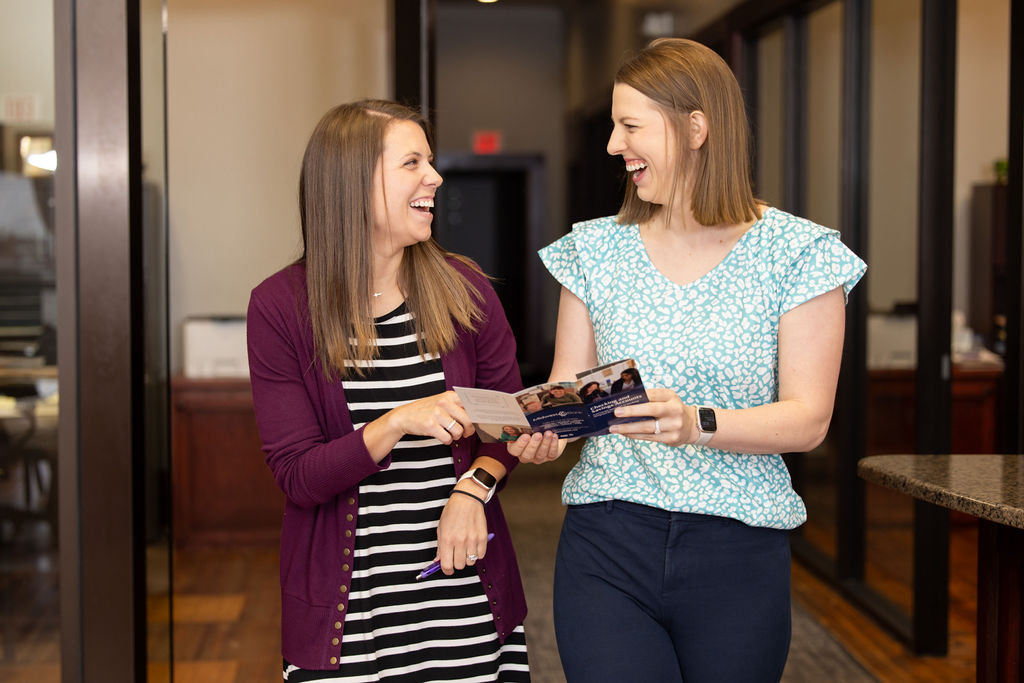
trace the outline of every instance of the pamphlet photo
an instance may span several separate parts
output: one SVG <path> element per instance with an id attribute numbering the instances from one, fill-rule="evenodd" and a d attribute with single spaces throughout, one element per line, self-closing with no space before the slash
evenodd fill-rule
<path id="1" fill-rule="evenodd" d="M 615 418 L 615 407 L 647 402 L 647 398 L 635 360 L 625 359 L 587 370 L 578 374 L 575 382 L 547 383 L 530 387 L 514 394 L 476 388 L 454 387 L 482 440 L 486 442 L 513 441 L 521 435 L 539 431 L 553 431 L 561 438 L 586 437 L 609 433 L 610 425 L 637 420 L 642 418 Z"/>

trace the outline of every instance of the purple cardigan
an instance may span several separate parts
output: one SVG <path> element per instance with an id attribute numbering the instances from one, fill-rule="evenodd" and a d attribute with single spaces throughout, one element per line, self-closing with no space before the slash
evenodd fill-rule
<path id="1" fill-rule="evenodd" d="M 359 484 L 364 478 L 390 465 L 390 455 L 377 465 L 368 454 L 361 429 L 354 431 L 341 381 L 326 381 L 315 353 L 308 313 L 304 264 L 287 267 L 268 278 L 252 291 L 247 316 L 247 342 L 255 412 L 266 460 L 286 498 L 281 537 L 280 575 L 282 594 L 282 654 L 289 662 L 306 669 L 327 669 L 338 665 L 351 580 L 350 559 L 354 551 Z M 461 331 L 455 348 L 441 357 L 446 386 L 471 386 L 514 392 L 522 388 L 515 352 L 515 341 L 498 298 L 488 281 L 456 261 L 451 262 L 484 295 L 481 306 L 485 319 L 476 333 Z M 487 527 L 496 534 L 483 558 L 476 564 L 501 642 L 526 616 L 526 602 L 508 528 L 496 496 L 486 506 Z M 508 454 L 504 444 L 482 444 L 476 436 L 455 441 L 452 452 L 456 477 L 464 473 L 478 455 L 486 455 L 501 461 L 510 473 L 518 461 Z"/>

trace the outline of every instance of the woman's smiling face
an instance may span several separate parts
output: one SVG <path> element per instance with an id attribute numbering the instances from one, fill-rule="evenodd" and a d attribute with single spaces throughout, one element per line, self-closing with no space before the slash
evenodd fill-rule
<path id="1" fill-rule="evenodd" d="M 636 186 L 638 196 L 645 201 L 662 205 L 666 204 L 672 195 L 673 186 L 678 182 L 676 176 L 676 139 L 675 132 L 652 100 L 629 85 L 616 83 L 613 90 L 612 103 L 613 128 L 607 147 L 608 154 L 622 156 L 632 181 Z"/>
<path id="2" fill-rule="evenodd" d="M 389 125 L 384 135 L 381 157 L 378 161 L 374 177 L 374 216 L 375 246 L 386 251 L 397 250 L 430 238 L 434 196 L 443 179 L 432 166 L 433 157 L 423 130 L 413 121 L 397 120 Z"/>

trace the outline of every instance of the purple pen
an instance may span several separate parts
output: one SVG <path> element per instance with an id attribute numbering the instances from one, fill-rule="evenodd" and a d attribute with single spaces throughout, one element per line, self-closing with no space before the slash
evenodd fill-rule
<path id="1" fill-rule="evenodd" d="M 415 578 L 417 581 L 425 578 L 440 570 L 441 566 L 439 561 L 435 561 L 421 571 Z M 487 534 L 487 541 L 493 539 L 495 534 L 493 532 Z"/>

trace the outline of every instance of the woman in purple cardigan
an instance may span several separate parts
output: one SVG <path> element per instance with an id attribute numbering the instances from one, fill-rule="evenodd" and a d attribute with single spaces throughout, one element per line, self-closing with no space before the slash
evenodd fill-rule
<path id="1" fill-rule="evenodd" d="M 281 535 L 282 649 L 286 681 L 529 680 L 524 629 L 525 599 L 509 533 L 496 493 L 517 461 L 501 444 L 481 444 L 452 386 L 471 386 L 513 392 L 521 389 L 514 339 L 500 304 L 486 277 L 467 259 L 444 251 L 431 239 L 432 201 L 442 180 L 433 167 L 426 123 L 417 113 L 393 102 L 367 100 L 334 107 L 318 124 L 305 151 L 299 187 L 304 254 L 297 262 L 273 275 L 253 290 L 248 311 L 249 360 L 255 410 L 267 462 L 287 499 Z M 420 571 L 436 561 L 440 571 L 423 576 Z"/>

